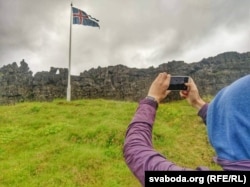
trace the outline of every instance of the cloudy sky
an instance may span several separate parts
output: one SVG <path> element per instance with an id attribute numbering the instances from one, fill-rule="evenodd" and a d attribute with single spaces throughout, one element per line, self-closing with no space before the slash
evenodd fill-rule
<path id="1" fill-rule="evenodd" d="M 188 63 L 197 62 L 205 58 L 229 51 L 236 51 L 241 53 L 250 51 L 250 0 L 244 0 L 123 0 L 19 0 L 0 0 L 0 67 L 15 62 L 19 65 L 21 60 L 25 59 L 34 75 L 37 71 L 49 71 L 51 67 L 69 68 L 69 60 L 70 6 L 71 1 L 74 7 L 81 9 L 99 20 L 100 28 L 80 25 L 72 25 L 71 66 L 71 73 L 76 75 L 91 68 L 104 67 L 120 64 L 130 67 L 145 68 L 152 66 L 157 67 L 161 64 L 174 60 L 182 60 Z"/>

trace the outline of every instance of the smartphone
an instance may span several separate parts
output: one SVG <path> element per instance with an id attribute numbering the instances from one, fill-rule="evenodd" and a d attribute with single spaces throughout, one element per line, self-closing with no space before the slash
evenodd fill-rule
<path id="1" fill-rule="evenodd" d="M 171 76 L 169 88 L 168 86 L 168 90 L 187 90 L 187 86 L 184 84 L 188 82 L 189 77 L 187 76 Z"/>

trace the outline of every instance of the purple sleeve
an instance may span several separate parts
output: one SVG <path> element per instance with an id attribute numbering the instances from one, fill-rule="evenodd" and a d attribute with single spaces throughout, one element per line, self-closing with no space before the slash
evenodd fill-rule
<path id="1" fill-rule="evenodd" d="M 208 105 L 208 103 L 206 104 L 199 110 L 198 115 L 199 116 L 200 116 L 205 124 L 206 124 L 206 120 Z"/>
<path id="2" fill-rule="evenodd" d="M 145 171 L 162 170 L 168 171 L 169 170 L 191 170 L 191 169 L 180 167 L 169 161 L 162 155 L 153 149 L 152 140 L 152 130 L 158 104 L 152 100 L 144 99 L 140 101 L 140 102 L 136 112 L 127 130 L 126 136 L 123 149 L 123 152 L 126 163 L 132 172 L 137 178 L 144 186 Z"/>

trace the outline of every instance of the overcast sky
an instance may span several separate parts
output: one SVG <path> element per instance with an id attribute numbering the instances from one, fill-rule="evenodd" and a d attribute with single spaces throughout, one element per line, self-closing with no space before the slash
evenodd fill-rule
<path id="1" fill-rule="evenodd" d="M 72 33 L 71 74 L 79 75 L 83 71 L 100 66 L 105 67 L 112 65 L 122 64 L 129 67 L 146 68 L 152 66 L 157 67 L 161 64 L 174 60 L 181 60 L 187 63 L 197 62 L 205 58 L 229 51 L 236 51 L 241 53 L 250 51 L 250 0 L 72 0 L 0 0 L 0 67 L 15 62 L 20 66 L 20 60 L 25 59 L 34 75 L 37 71 L 49 71 L 51 67 L 69 68 L 69 42 L 70 20 L 70 3 L 72 2 L 74 7 L 81 9 L 99 20 L 100 28 L 80 25 L 72 25 Z"/>

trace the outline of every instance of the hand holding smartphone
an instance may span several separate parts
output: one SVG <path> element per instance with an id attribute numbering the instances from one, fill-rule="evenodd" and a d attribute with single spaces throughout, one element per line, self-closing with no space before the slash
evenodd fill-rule
<path id="1" fill-rule="evenodd" d="M 183 90 L 187 90 L 187 86 L 184 84 L 188 82 L 189 77 L 187 76 L 171 76 L 169 88 L 168 86 L 168 90 L 173 90 L 171 91 L 177 90 L 175 91 Z"/>

